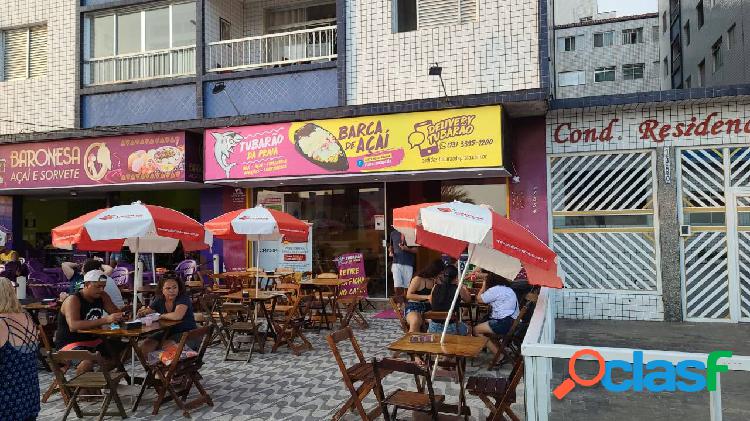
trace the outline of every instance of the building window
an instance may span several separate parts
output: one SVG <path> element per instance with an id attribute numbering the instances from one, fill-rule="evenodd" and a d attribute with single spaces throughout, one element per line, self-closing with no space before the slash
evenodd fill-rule
<path id="1" fill-rule="evenodd" d="M 558 73 L 558 86 L 562 87 L 566 86 L 570 86 L 581 85 L 585 84 L 585 71 L 579 70 L 577 71 L 570 71 L 562 72 Z"/>
<path id="2" fill-rule="evenodd" d="M 704 24 L 704 5 L 703 0 L 700 0 L 697 5 L 696 8 L 698 24 L 698 29 L 702 28 Z"/>
<path id="3" fill-rule="evenodd" d="M 685 87 L 686 89 L 690 89 L 692 85 L 692 76 L 688 76 L 685 81 Z"/>
<path id="4" fill-rule="evenodd" d="M 623 80 L 630 80 L 643 79 L 644 77 L 645 63 L 640 63 L 638 64 L 629 64 L 623 65 Z"/>
<path id="5" fill-rule="evenodd" d="M 666 33 L 668 27 L 667 24 L 667 12 L 665 11 L 662 16 L 662 24 L 663 32 Z"/>
<path id="6" fill-rule="evenodd" d="M 0 81 L 9 80 L 27 79 L 45 76 L 47 71 L 47 26 L 35 26 L 26 28 L 15 29 L 6 31 L 0 31 L 0 52 L 2 52 L 2 59 L 0 69 Z"/>
<path id="7" fill-rule="evenodd" d="M 405 32 L 417 30 L 417 0 L 396 0 L 396 17 L 395 22 L 396 28 L 395 32 Z"/>
<path id="8" fill-rule="evenodd" d="M 622 31 L 623 35 L 623 45 L 643 43 L 643 28 L 636 28 L 634 29 L 627 29 Z"/>
<path id="9" fill-rule="evenodd" d="M 394 5 L 394 32 L 406 32 L 426 28 L 467 23 L 478 20 L 478 0 L 395 0 Z"/>
<path id="10" fill-rule="evenodd" d="M 669 77 L 669 62 L 667 57 L 665 57 L 663 61 L 663 71 L 664 77 Z"/>
<path id="11" fill-rule="evenodd" d="M 614 31 L 607 31 L 609 32 L 597 33 L 594 34 L 594 47 L 601 47 L 612 46 L 614 43 Z"/>
<path id="12" fill-rule="evenodd" d="M 224 41 L 232 39 L 231 30 L 231 23 L 223 18 L 219 18 L 219 41 Z"/>
<path id="13" fill-rule="evenodd" d="M 689 46 L 691 42 L 690 24 L 689 19 L 684 26 L 684 35 L 686 46 Z"/>
<path id="14" fill-rule="evenodd" d="M 140 10 L 135 10 L 131 8 L 92 14 L 85 17 L 84 84 L 89 85 L 121 82 L 191 74 L 195 74 L 196 14 L 195 2 L 178 2 Z"/>
<path id="15" fill-rule="evenodd" d="M 721 68 L 723 64 L 722 45 L 722 39 L 721 37 L 712 45 L 713 68 L 713 72 L 717 71 Z"/>
<path id="16" fill-rule="evenodd" d="M 656 43 L 657 42 L 659 42 L 659 27 L 657 26 L 653 26 L 652 29 L 652 41 Z"/>
<path id="17" fill-rule="evenodd" d="M 595 82 L 604 82 L 615 81 L 615 77 L 616 67 L 614 66 L 610 66 L 608 67 L 600 67 L 595 69 Z"/>
<path id="18" fill-rule="evenodd" d="M 700 87 L 704 87 L 706 85 L 705 64 L 705 59 L 700 62 L 698 66 L 699 74 L 699 79 Z"/>
<path id="19" fill-rule="evenodd" d="M 577 44 L 579 49 L 583 44 L 583 35 L 579 35 L 577 36 L 570 36 L 558 38 L 558 49 L 562 51 L 571 52 L 577 50 Z"/>
<path id="20" fill-rule="evenodd" d="M 732 50 L 736 45 L 736 23 L 729 28 L 727 33 L 728 41 L 728 50 Z"/>

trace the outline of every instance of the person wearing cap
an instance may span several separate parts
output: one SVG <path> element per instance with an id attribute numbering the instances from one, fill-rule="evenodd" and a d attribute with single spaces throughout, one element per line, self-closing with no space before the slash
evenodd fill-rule
<path id="1" fill-rule="evenodd" d="M 104 290 L 109 296 L 118 308 L 122 308 L 124 305 L 122 294 L 114 280 L 109 276 L 112 272 L 112 268 L 107 265 L 104 265 L 102 261 L 97 259 L 89 259 L 84 263 L 83 268 L 84 278 L 89 272 L 93 271 L 97 273 L 91 276 L 101 277 L 102 275 L 106 277 L 106 285 Z"/>
<path id="2" fill-rule="evenodd" d="M 55 336 L 55 345 L 58 350 L 64 351 L 82 349 L 94 352 L 98 351 L 107 358 L 113 359 L 118 357 L 117 353 L 113 348 L 122 348 L 113 343 L 108 346 L 101 339 L 89 334 L 79 333 L 80 330 L 99 328 L 112 323 L 117 323 L 123 320 L 124 315 L 104 290 L 107 283 L 107 277 L 100 271 L 89 271 L 84 277 L 83 287 L 76 293 L 66 298 L 61 307 L 57 330 Z M 93 364 L 89 361 L 83 361 L 78 365 L 76 370 L 77 374 L 92 370 Z"/>

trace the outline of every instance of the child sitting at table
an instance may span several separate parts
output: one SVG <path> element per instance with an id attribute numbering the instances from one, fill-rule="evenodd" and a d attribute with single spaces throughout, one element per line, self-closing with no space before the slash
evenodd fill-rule
<path id="1" fill-rule="evenodd" d="M 178 343 L 183 333 L 197 328 L 195 320 L 191 297 L 187 292 L 184 283 L 172 271 L 163 275 L 157 287 L 156 297 L 148 307 L 141 308 L 138 312 L 138 316 L 142 317 L 152 313 L 160 313 L 159 320 L 178 321 L 179 323 L 171 327 L 167 336 L 162 331 L 143 341 L 141 345 L 142 351 L 146 354 L 159 348 L 165 349 Z M 188 343 L 190 347 L 196 351 L 200 344 Z"/>
<path id="2" fill-rule="evenodd" d="M 471 296 L 468 290 L 462 283 L 459 285 L 457 267 L 450 265 L 445 268 L 440 277 L 438 282 L 433 288 L 430 298 L 431 307 L 433 311 L 448 312 L 457 289 L 459 289 L 459 296 L 454 309 L 454 314 L 458 314 L 460 310 L 459 305 L 461 301 L 470 302 Z M 465 335 L 469 332 L 466 325 L 460 322 L 450 322 L 446 333 L 451 334 Z M 445 320 L 440 320 L 434 319 L 429 322 L 428 333 L 442 333 L 443 331 Z"/>

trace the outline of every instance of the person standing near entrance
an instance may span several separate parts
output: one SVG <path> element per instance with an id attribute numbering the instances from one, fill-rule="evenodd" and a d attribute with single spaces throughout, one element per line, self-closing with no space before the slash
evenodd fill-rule
<path id="1" fill-rule="evenodd" d="M 398 296 L 404 295 L 410 283 L 414 273 L 414 269 L 416 261 L 416 256 L 417 248 L 408 246 L 403 235 L 398 230 L 394 229 L 390 234 L 389 251 L 389 255 L 392 259 L 392 265 L 391 269 L 393 276 L 395 294 Z"/>

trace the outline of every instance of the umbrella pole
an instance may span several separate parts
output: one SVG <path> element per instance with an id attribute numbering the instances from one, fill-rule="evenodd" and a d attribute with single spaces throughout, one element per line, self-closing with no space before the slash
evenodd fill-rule
<path id="1" fill-rule="evenodd" d="M 476 245 L 474 244 L 470 244 L 466 263 L 462 271 L 458 280 L 458 285 L 446 319 L 444 322 L 443 332 L 442 333 L 440 343 L 444 343 L 445 338 L 450 321 L 455 309 L 456 304 L 459 296 L 461 287 L 463 284 L 463 280 L 468 272 L 468 268 Z M 438 364 L 439 356 L 436 356 L 435 362 L 433 367 L 432 378 L 434 379 Z"/>
<path id="2" fill-rule="evenodd" d="M 151 256 L 152 269 L 152 273 L 153 283 L 156 284 L 157 282 L 157 277 L 155 265 L 155 253 L 152 253 Z"/>
<path id="3" fill-rule="evenodd" d="M 258 296 L 259 288 L 259 247 L 260 241 L 255 241 L 255 259 L 254 266 L 256 269 L 255 274 L 256 280 L 255 293 L 256 297 Z M 257 304 L 254 307 L 254 319 L 253 323 L 257 323 Z"/>

